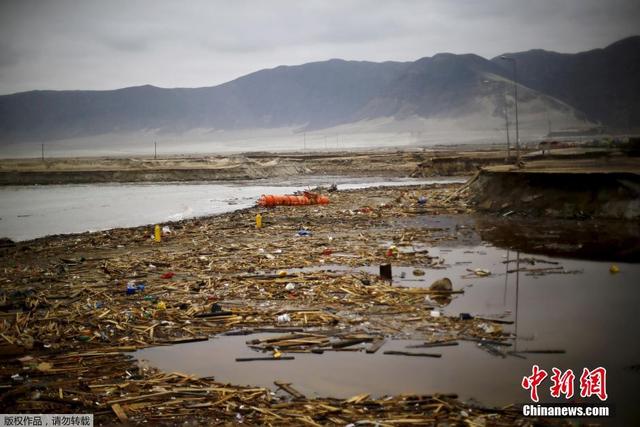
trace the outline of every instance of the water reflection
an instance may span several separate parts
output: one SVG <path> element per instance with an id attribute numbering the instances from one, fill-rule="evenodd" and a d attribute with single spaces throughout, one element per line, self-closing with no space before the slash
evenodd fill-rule
<path id="1" fill-rule="evenodd" d="M 632 262 L 640 262 L 640 222 L 636 221 L 612 220 L 582 220 L 535 218 L 503 218 L 491 216 L 475 216 L 475 228 L 483 240 L 501 247 L 516 249 L 527 253 L 571 257 L 583 259 L 604 260 Z"/>
<path id="2" fill-rule="evenodd" d="M 428 302 L 432 302 L 436 305 L 441 308 L 443 308 L 449 305 L 452 301 L 452 296 L 450 295 L 440 295 L 436 296 L 432 296 L 428 298 Z"/>
<path id="3" fill-rule="evenodd" d="M 520 264 L 520 254 L 521 253 L 517 252 L 516 273 L 516 284 L 515 307 L 515 334 L 514 351 L 517 352 L 518 336 L 518 318 L 519 296 L 519 286 Z M 508 262 L 507 265 L 508 267 Z"/>

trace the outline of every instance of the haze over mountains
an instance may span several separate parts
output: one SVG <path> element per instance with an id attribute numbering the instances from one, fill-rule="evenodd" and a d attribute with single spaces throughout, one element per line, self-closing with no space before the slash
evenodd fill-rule
<path id="1" fill-rule="evenodd" d="M 0 96 L 0 143 L 5 146 L 33 142 L 80 141 L 84 144 L 110 144 L 120 140 L 165 140 L 177 144 L 187 141 L 222 141 L 230 135 L 288 135 L 299 139 L 302 132 L 330 135 L 407 133 L 415 144 L 431 132 L 433 142 L 448 142 L 444 135 L 451 130 L 459 133 L 455 141 L 504 138 L 506 108 L 509 121 L 514 121 L 513 63 L 496 58 L 489 60 L 473 54 L 459 55 L 444 53 L 410 62 L 387 62 L 381 63 L 334 60 L 262 70 L 215 87 L 167 89 L 150 86 L 133 87 L 108 91 L 33 91 Z M 638 127 L 640 120 L 640 35 L 622 40 L 605 48 L 574 54 L 562 54 L 539 50 L 509 54 L 517 60 L 518 70 L 521 138 L 542 137 L 551 129 L 586 128 L 599 125 L 622 130 Z M 242 136 L 234 144 L 242 151 Z"/>

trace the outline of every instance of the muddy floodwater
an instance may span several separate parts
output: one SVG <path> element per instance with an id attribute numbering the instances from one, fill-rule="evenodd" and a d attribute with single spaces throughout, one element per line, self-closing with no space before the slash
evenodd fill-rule
<path id="1" fill-rule="evenodd" d="M 509 345 L 499 347 L 503 355 L 490 354 L 472 341 L 459 341 L 459 345 L 417 350 L 442 354 L 442 358 L 410 357 L 383 354 L 387 350 L 407 350 L 407 346 L 421 344 L 410 336 L 390 338 L 375 355 L 363 351 L 324 352 L 324 354 L 296 353 L 295 360 L 241 363 L 234 360 L 239 357 L 260 356 L 246 345 L 246 341 L 266 335 L 216 336 L 205 342 L 150 348 L 138 351 L 136 355 L 144 363 L 166 371 L 178 371 L 234 384 L 266 386 L 275 390 L 274 380 L 286 381 L 306 395 L 346 398 L 360 393 L 371 393 L 373 397 L 400 393 L 457 393 L 463 400 L 471 399 L 488 406 L 529 403 L 529 393 L 520 386 L 523 377 L 531 374 L 532 365 L 536 364 L 550 373 L 553 368 L 572 369 L 575 374 L 576 398 L 580 392 L 579 379 L 583 369 L 606 368 L 607 403 L 616 413 L 614 424 L 637 425 L 640 421 L 637 384 L 640 381 L 640 341 L 638 339 L 638 308 L 640 307 L 640 263 L 616 262 L 619 273 L 610 273 L 612 262 L 578 258 L 567 249 L 562 256 L 544 254 L 544 246 L 536 246 L 535 253 L 520 252 L 516 248 L 526 247 L 526 241 L 517 245 L 499 233 L 500 238 L 487 242 L 495 234 L 485 232 L 490 228 L 486 219 L 463 216 L 424 218 L 425 226 L 456 227 L 465 231 L 464 238 L 429 249 L 429 254 L 445 258 L 442 268 L 424 268 L 418 265 L 412 267 L 394 267 L 392 286 L 426 286 L 443 277 L 451 278 L 455 290 L 464 290 L 449 301 L 440 301 L 443 316 L 459 316 L 461 313 L 503 319 L 505 331 L 515 334 Z M 568 402 L 550 397 L 548 378 L 539 389 L 541 401 Z M 354 270 L 354 268 L 340 265 L 319 266 L 338 274 Z M 557 225 L 559 237 L 576 227 L 575 221 Z M 468 270 L 472 267 L 490 270 L 490 275 L 481 278 Z M 578 242 L 580 248 L 602 245 L 597 241 Z M 361 268 L 369 272 L 377 271 L 378 265 Z M 548 241 L 551 247 L 563 243 Z M 414 271 L 419 266 L 426 274 Z"/>
<path id="2" fill-rule="evenodd" d="M 177 183 L 81 184 L 34 186 L 10 186 L 0 187 L 0 236 L 20 241 L 56 234 L 66 234 L 142 225 L 158 222 L 176 221 L 187 218 L 225 213 L 252 206 L 261 194 L 288 194 L 307 188 L 335 183 L 340 190 L 385 186 L 455 182 L 463 182 L 465 178 L 439 178 L 425 179 L 369 177 L 359 178 L 336 176 L 303 176 L 295 178 L 245 181 L 227 181 L 196 183 Z"/>

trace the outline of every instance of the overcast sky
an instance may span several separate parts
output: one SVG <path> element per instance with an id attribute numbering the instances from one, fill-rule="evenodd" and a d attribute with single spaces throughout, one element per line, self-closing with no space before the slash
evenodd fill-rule
<path id="1" fill-rule="evenodd" d="M 216 85 L 260 69 L 336 58 L 377 61 L 411 61 L 440 52 L 475 53 L 488 58 L 504 53 L 539 48 L 564 52 L 575 52 L 603 47 L 623 37 L 640 34 L 640 0 L 510 0 L 392 1 L 388 0 L 176 1 L 92 0 L 62 1 L 0 0 L 0 94 L 36 89 L 109 89 L 146 84 L 164 87 L 192 87 Z"/>

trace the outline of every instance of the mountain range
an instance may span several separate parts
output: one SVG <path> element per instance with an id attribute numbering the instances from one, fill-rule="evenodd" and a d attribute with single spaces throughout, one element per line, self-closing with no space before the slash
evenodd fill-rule
<path id="1" fill-rule="evenodd" d="M 412 62 L 372 62 L 333 60 L 262 70 L 214 87 L 165 89 L 147 85 L 106 91 L 61 91 L 39 90 L 0 96 L 0 143 L 41 142 L 136 132 L 179 135 L 198 129 L 209 131 L 227 131 L 286 128 L 298 133 L 363 126 L 372 129 L 413 129 L 442 121 L 472 127 L 486 125 L 498 128 L 513 120 L 514 62 L 497 57 L 489 60 L 476 55 L 442 53 Z M 518 101 L 522 128 L 567 127 L 591 127 L 595 125 L 621 130 L 638 129 L 640 121 L 640 36 L 634 36 L 617 42 L 605 48 L 574 54 L 564 54 L 540 50 L 504 54 L 514 59 L 517 67 Z"/>

